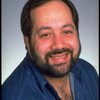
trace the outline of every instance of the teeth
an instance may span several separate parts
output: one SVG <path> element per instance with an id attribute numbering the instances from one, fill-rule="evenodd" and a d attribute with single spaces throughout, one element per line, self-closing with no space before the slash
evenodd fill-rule
<path id="1" fill-rule="evenodd" d="M 65 53 L 61 53 L 63 54 L 56 54 L 51 56 L 55 58 L 61 57 L 61 58 L 66 56 L 68 54 Z"/>

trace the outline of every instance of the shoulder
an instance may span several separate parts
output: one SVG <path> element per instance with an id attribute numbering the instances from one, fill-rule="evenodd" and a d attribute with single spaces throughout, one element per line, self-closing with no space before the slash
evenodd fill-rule
<path id="1" fill-rule="evenodd" d="M 25 93 L 25 90 L 28 84 L 28 81 L 30 84 L 31 80 L 31 76 L 34 81 L 34 76 L 29 67 L 27 66 L 25 61 L 23 60 L 21 63 L 13 72 L 6 80 L 3 84 L 2 87 L 2 96 L 3 100 L 8 100 L 9 97 L 9 100 L 17 100 L 18 96 L 21 95 L 23 94 L 21 93 Z M 33 80 L 32 82 L 34 82 Z"/>
<path id="2" fill-rule="evenodd" d="M 82 59 L 78 59 L 77 63 L 76 64 L 77 66 L 84 75 L 86 73 L 96 75 L 98 76 L 96 70 L 93 65 L 86 61 L 87 60 Z"/>
<path id="3" fill-rule="evenodd" d="M 74 74 L 78 77 L 82 77 L 80 78 L 85 81 L 82 82 L 87 82 L 93 84 L 91 85 L 97 84 L 98 86 L 99 77 L 97 73 L 95 68 L 88 62 L 87 61 L 82 59 L 78 59 L 78 60 L 73 69 Z M 78 73 L 78 74 L 77 75 L 77 73 Z"/>
<path id="4" fill-rule="evenodd" d="M 75 89 L 77 94 L 77 91 L 80 91 L 80 95 L 81 94 L 85 95 L 82 97 L 85 98 L 87 100 L 98 100 L 98 93 L 99 89 L 98 91 L 99 84 L 99 80 L 98 75 L 94 67 L 88 62 L 82 59 L 78 59 L 78 61 L 77 62 L 73 68 L 74 77 L 75 81 L 74 84 L 75 82 Z"/>

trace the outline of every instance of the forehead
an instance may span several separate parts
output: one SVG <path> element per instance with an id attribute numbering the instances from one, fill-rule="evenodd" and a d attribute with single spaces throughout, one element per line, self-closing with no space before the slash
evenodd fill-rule
<path id="1" fill-rule="evenodd" d="M 68 21 L 72 21 L 72 16 L 71 11 L 68 5 L 63 2 L 64 1 L 58 0 L 53 0 L 51 1 L 50 1 L 32 10 L 31 9 L 30 17 L 31 15 L 31 19 L 33 22 L 37 22 L 35 21 L 40 22 L 51 22 L 49 23 L 54 22 L 61 21 L 59 20 L 65 21 L 65 19 Z"/>

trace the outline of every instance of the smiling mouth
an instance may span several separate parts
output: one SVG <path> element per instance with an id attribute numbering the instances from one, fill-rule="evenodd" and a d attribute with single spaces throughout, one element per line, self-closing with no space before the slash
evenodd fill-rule
<path id="1" fill-rule="evenodd" d="M 62 52 L 64 53 L 56 54 L 52 54 L 50 58 L 50 61 L 54 63 L 55 64 L 65 63 L 69 60 L 70 56 L 70 53 L 66 52 Z"/>
<path id="2" fill-rule="evenodd" d="M 52 54 L 51 57 L 54 58 L 61 58 L 65 57 L 68 53 L 64 52 L 66 53 L 54 54 Z"/>

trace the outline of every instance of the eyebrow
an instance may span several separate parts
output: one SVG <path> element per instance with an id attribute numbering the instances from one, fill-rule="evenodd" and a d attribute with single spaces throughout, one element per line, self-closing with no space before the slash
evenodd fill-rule
<path id="1" fill-rule="evenodd" d="M 64 27 L 62 28 L 68 27 L 72 27 L 70 28 L 75 29 L 73 25 L 71 24 L 66 24 L 62 26 Z"/>
<path id="2" fill-rule="evenodd" d="M 52 28 L 48 26 L 43 26 L 41 27 L 36 31 L 39 32 L 42 30 L 47 30 Z"/>
<path id="3" fill-rule="evenodd" d="M 43 26 L 41 27 L 36 31 L 39 32 L 42 30 L 47 30 L 52 28 L 49 26 Z M 66 24 L 62 26 L 62 28 L 71 27 L 73 30 L 74 28 L 75 27 L 71 24 Z"/>

